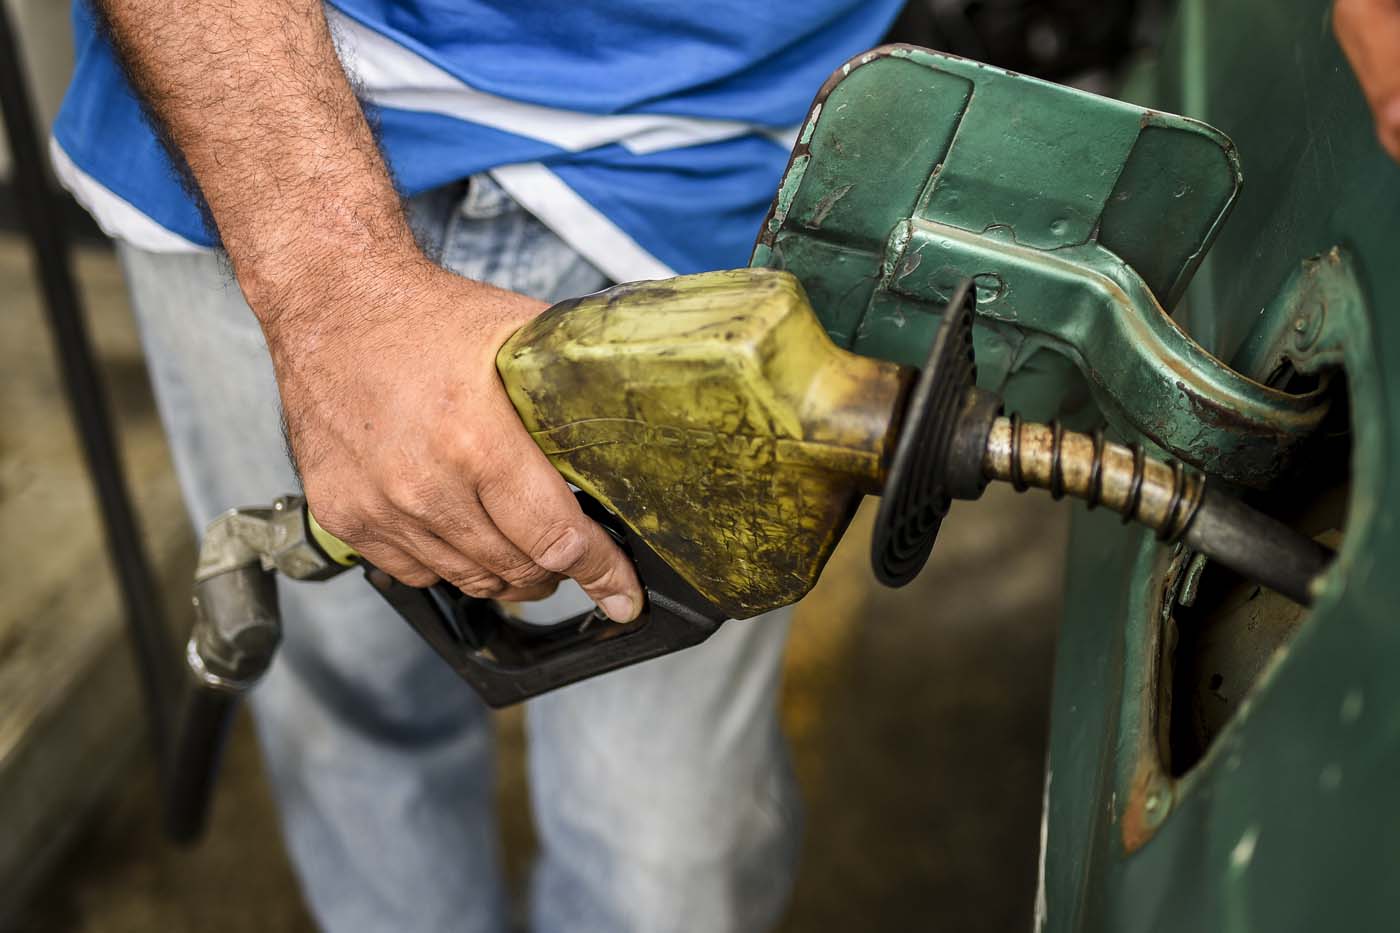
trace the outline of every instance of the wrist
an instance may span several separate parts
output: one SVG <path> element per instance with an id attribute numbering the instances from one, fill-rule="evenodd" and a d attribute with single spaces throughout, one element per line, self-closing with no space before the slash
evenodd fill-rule
<path id="1" fill-rule="evenodd" d="M 287 333 L 319 328 L 320 323 L 344 324 L 348 320 L 365 321 L 397 294 L 413 289 L 436 267 L 424 256 L 405 227 L 401 235 L 369 236 L 339 235 L 333 230 L 311 231 L 273 247 L 274 237 L 255 255 L 230 253 L 239 285 L 260 323 L 270 345 Z"/>

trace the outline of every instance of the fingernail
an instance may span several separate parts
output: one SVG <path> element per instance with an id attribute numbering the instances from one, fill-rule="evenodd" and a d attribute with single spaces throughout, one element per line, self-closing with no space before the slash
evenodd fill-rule
<path id="1" fill-rule="evenodd" d="M 623 623 L 632 621 L 637 614 L 632 599 L 625 595 L 612 595 L 601 600 L 600 605 L 609 618 L 616 622 Z"/>

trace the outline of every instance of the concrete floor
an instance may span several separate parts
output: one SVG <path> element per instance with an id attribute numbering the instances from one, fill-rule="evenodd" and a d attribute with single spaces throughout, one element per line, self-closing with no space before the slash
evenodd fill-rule
<path id="1" fill-rule="evenodd" d="M 787 658 L 784 718 L 809 806 L 803 870 L 783 930 L 787 933 L 826 930 L 909 930 L 1008 931 L 1029 929 L 1036 867 L 1047 707 L 1068 512 L 1046 498 L 993 489 L 980 503 L 959 505 L 946 524 L 932 562 L 915 583 L 900 591 L 883 590 L 872 581 L 866 559 L 872 510 L 866 505 L 813 595 L 802 606 Z M 286 859 L 250 730 L 242 723 L 232 743 L 209 838 L 198 850 L 175 850 L 158 836 L 156 775 L 139 755 L 101 799 L 96 815 L 21 920 L 21 929 L 70 933 L 180 931 L 285 933 L 311 929 Z M 140 368 L 117 274 L 109 254 L 92 252 L 82 260 L 83 277 L 125 427 L 143 442 L 128 446 L 148 509 L 163 516 L 150 524 L 163 547 L 188 548 L 187 530 L 167 518 L 175 492 Z M 0 294 L 6 296 L 0 344 L 23 340 L 27 352 L 5 354 L 6 386 L 14 377 L 50 385 L 50 391 L 7 399 L 4 420 L 32 433 L 62 422 L 61 399 L 56 392 L 17 242 L 0 236 Z M 523 777 L 521 716 L 508 712 L 501 716 L 501 800 L 508 864 L 516 884 L 523 882 L 532 842 Z M 25 493 L 63 500 L 87 495 L 69 452 L 32 460 Z M 52 541 L 25 548 L 19 524 L 2 521 L 19 496 L 0 491 L 0 524 L 7 553 L 23 550 L 48 579 L 62 579 L 70 557 Z M 7 599 L 0 624 L 16 611 Z M 109 587 L 96 596 L 111 608 Z M 171 604 L 184 604 L 178 587 Z"/>

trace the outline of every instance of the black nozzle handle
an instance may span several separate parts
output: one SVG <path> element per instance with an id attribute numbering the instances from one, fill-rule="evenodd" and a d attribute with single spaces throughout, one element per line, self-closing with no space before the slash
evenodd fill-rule
<path id="1" fill-rule="evenodd" d="M 493 601 L 468 597 L 446 582 L 424 589 L 409 587 L 370 565 L 365 565 L 366 578 L 399 615 L 493 708 L 508 706 L 579 681 L 699 644 L 719 629 L 728 616 L 682 578 L 647 543 L 585 493 L 575 493 L 582 508 L 608 532 L 632 560 L 646 596 L 642 614 L 631 623 L 615 623 L 594 609 L 550 626 L 525 624 L 500 611 Z"/>

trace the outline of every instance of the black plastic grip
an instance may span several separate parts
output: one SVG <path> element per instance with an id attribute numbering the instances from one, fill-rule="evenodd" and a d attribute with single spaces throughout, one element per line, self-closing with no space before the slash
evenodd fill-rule
<path id="1" fill-rule="evenodd" d="M 583 509 L 617 539 L 634 563 L 646 600 L 641 615 L 631 623 L 615 623 L 596 609 L 552 625 L 528 624 L 502 613 L 493 601 L 467 596 L 446 582 L 427 588 L 411 588 L 368 564 L 365 575 L 380 594 L 491 707 L 504 707 L 588 678 L 693 646 L 710 637 L 728 617 L 686 582 L 645 543 L 589 497 L 577 494 Z"/>

